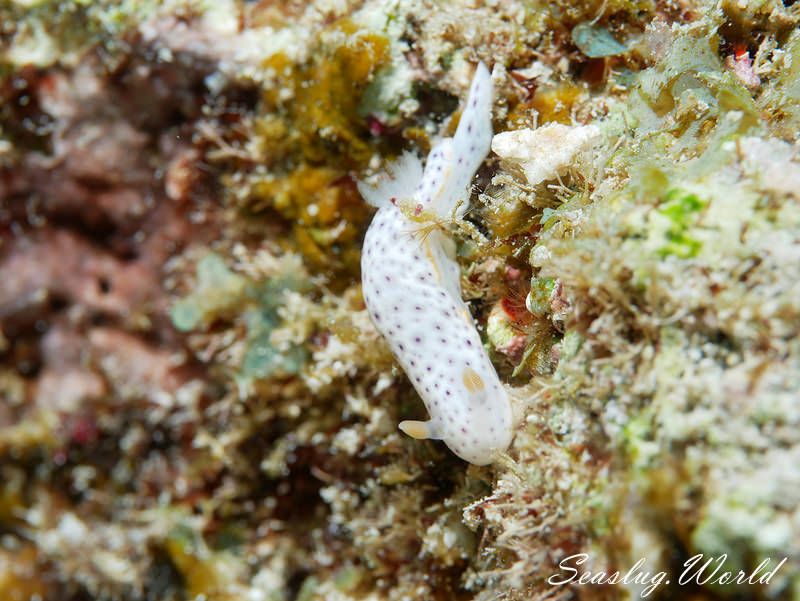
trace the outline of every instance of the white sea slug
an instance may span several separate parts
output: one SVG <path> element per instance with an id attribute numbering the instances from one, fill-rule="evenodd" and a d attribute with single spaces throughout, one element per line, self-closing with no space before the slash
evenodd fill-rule
<path id="1" fill-rule="evenodd" d="M 470 182 L 489 150 L 491 139 L 492 82 L 487 68 L 481 63 L 477 68 L 455 137 L 440 141 L 429 154 L 424 172 L 417 156 L 407 153 L 389 167 L 389 174 L 376 187 L 358 183 L 362 196 L 379 209 L 367 231 L 361 260 L 363 293 L 369 314 L 422 399 L 430 416 L 430 421 L 402 421 L 399 428 L 416 439 L 441 439 L 462 459 L 483 466 L 509 447 L 512 436 L 512 412 L 508 395 L 486 353 L 471 316 L 461 297 L 459 268 L 454 257 L 455 244 L 445 231 L 434 224 L 461 218 L 468 205 Z"/>

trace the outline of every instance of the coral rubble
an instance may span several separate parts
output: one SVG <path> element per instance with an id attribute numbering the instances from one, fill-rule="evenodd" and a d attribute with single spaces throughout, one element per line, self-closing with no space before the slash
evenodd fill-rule
<path id="1" fill-rule="evenodd" d="M 790 1 L 511 0 L 280 2 L 10 0 L 0 5 L 0 598 L 16 601 L 112 600 L 619 599 L 642 597 L 645 583 L 552 585 L 563 559 L 586 552 L 593 572 L 625 571 L 642 557 L 649 570 L 671 574 L 648 598 L 800 599 L 800 5 Z M 458 126 L 457 105 L 479 60 L 493 67 L 495 150 L 473 181 L 471 210 L 453 226 L 465 300 L 517 412 L 516 436 L 506 456 L 488 467 L 469 466 L 434 441 L 410 440 L 396 429 L 402 419 L 426 419 L 422 404 L 368 318 L 360 285 L 360 247 L 372 211 L 357 189 L 406 150 L 422 155 Z M 766 558 L 786 560 L 767 584 L 677 582 L 684 562 L 695 554 L 724 559 L 724 570 L 751 572 Z"/>

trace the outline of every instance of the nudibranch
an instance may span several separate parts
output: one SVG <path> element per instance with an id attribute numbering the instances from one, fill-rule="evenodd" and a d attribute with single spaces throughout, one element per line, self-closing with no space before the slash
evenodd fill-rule
<path id="1" fill-rule="evenodd" d="M 458 457 L 478 465 L 488 464 L 509 446 L 512 436 L 512 412 L 510 400 L 485 350 L 469 310 L 461 297 L 460 270 L 455 258 L 455 244 L 441 225 L 461 218 L 467 209 L 472 178 L 489 151 L 491 140 L 492 81 L 488 69 L 481 63 L 477 67 L 455 136 L 442 140 L 430 151 L 424 170 L 418 157 L 407 152 L 389 166 L 387 175 L 375 187 L 359 182 L 359 189 L 367 201 L 378 208 L 365 236 L 361 261 L 363 294 L 368 313 L 425 404 L 430 421 L 402 421 L 399 428 L 416 439 L 441 439 Z"/>

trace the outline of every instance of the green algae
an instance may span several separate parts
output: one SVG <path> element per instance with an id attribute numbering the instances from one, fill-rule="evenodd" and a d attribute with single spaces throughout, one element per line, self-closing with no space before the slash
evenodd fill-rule
<path id="1" fill-rule="evenodd" d="M 237 378 L 240 386 L 250 386 L 254 381 L 272 378 L 282 378 L 298 374 L 309 358 L 308 350 L 300 345 L 290 344 L 278 349 L 272 341 L 272 332 L 283 323 L 277 311 L 286 301 L 285 294 L 290 291 L 302 292 L 308 290 L 307 280 L 299 278 L 297 274 L 287 274 L 269 280 L 251 293 L 257 304 L 257 308 L 248 310 L 244 315 L 247 333 L 245 341 L 246 349 Z"/>
<path id="2" fill-rule="evenodd" d="M 529 295 L 526 304 L 529 311 L 533 314 L 540 317 L 547 315 L 551 312 L 551 298 L 556 286 L 556 280 L 553 278 L 542 278 L 534 277 L 531 281 L 531 286 Z"/>
<path id="3" fill-rule="evenodd" d="M 665 196 L 665 200 L 659 207 L 656 214 L 666 218 L 669 223 L 665 232 L 666 243 L 657 250 L 663 256 L 673 255 L 684 259 L 696 256 L 702 247 L 702 243 L 698 240 L 691 237 L 689 233 L 693 225 L 697 222 L 698 213 L 707 205 L 694 194 L 679 190 L 669 190 Z"/>
<path id="4" fill-rule="evenodd" d="M 293 344 L 277 349 L 272 340 L 272 332 L 284 323 L 279 315 L 279 308 L 285 303 L 287 292 L 300 292 L 308 290 L 308 280 L 300 273 L 290 273 L 278 274 L 263 281 L 252 281 L 230 270 L 219 254 L 211 253 L 199 260 L 196 267 L 196 282 L 193 290 L 174 304 L 171 312 L 173 323 L 177 329 L 186 332 L 208 329 L 213 323 L 219 320 L 230 322 L 240 317 L 243 322 L 245 333 L 244 343 L 245 348 L 236 377 L 239 386 L 245 390 L 256 381 L 263 381 L 275 377 L 285 377 L 298 374 L 308 359 L 308 351 L 301 346 Z"/>
<path id="5" fill-rule="evenodd" d="M 634 485 L 648 501 L 642 511 L 677 517 L 669 527 L 691 553 L 702 552 L 710 556 L 729 552 L 729 568 L 750 570 L 764 557 L 788 556 L 794 543 L 770 532 L 787 532 L 788 514 L 770 489 L 761 496 L 743 492 L 746 481 L 752 484 L 763 464 L 740 440 L 755 427 L 765 428 L 760 394 L 779 399 L 778 391 L 754 393 L 755 381 L 733 385 L 742 363 L 755 362 L 785 374 L 783 365 L 758 351 L 758 335 L 745 324 L 761 311 L 753 286 L 737 278 L 760 261 L 763 236 L 770 230 L 777 245 L 795 230 L 796 216 L 778 223 L 770 219 L 767 198 L 754 192 L 737 149 L 747 136 L 761 136 L 778 122 L 759 108 L 765 97 L 775 98 L 771 86 L 758 99 L 722 65 L 713 27 L 706 22 L 677 29 L 663 59 L 637 76 L 631 95 L 613 110 L 604 133 L 617 143 L 605 162 L 607 180 L 585 201 L 569 207 L 579 213 L 565 220 L 569 210 L 544 206 L 538 219 L 542 225 L 530 258 L 535 281 L 559 280 L 572 307 L 556 371 L 542 383 L 558 420 L 549 424 L 565 438 L 577 415 L 599 415 L 609 447 L 623 461 L 617 477 Z M 772 291 L 782 297 L 772 305 L 784 317 L 797 315 L 797 304 L 789 299 L 789 281 L 777 274 L 791 269 L 785 263 L 763 268 Z M 596 523 L 614 523 L 614 502 L 608 505 L 611 490 L 598 492 L 606 514 Z M 782 591 L 796 577 L 797 568 L 789 563 L 773 591 Z M 784 452 L 761 438 L 775 462 Z M 746 470 L 729 482 L 723 474 L 739 469 Z M 796 214 L 785 192 L 780 205 Z M 716 592 L 738 594 L 743 589 L 729 586 Z M 580 164 L 590 181 L 592 165 Z M 721 382 L 729 382 L 727 392 L 717 389 Z M 737 518 L 740 509 L 748 513 L 748 520 Z M 524 443 L 519 453 L 532 452 Z M 546 308 L 530 302 L 536 312 Z"/>
<path id="6" fill-rule="evenodd" d="M 199 260 L 196 267 L 196 283 L 193 291 L 173 305 L 171 313 L 173 325 L 182 332 L 208 327 L 212 321 L 220 317 L 232 316 L 232 312 L 239 308 L 245 296 L 247 285 L 247 280 L 229 269 L 221 256 L 211 253 Z"/>
<path id="7" fill-rule="evenodd" d="M 589 23 L 581 23 L 573 28 L 571 36 L 574 43 L 585 55 L 591 58 L 599 58 L 623 54 L 627 51 L 627 47 L 616 40 L 606 28 Z"/>

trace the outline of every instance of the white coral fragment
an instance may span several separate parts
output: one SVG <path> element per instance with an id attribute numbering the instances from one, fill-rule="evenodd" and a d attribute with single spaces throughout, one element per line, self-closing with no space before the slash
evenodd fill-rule
<path id="1" fill-rule="evenodd" d="M 504 132 L 495 135 L 490 148 L 499 156 L 506 161 L 518 164 L 524 172 L 529 184 L 534 185 L 558 176 L 574 163 L 579 154 L 593 146 L 600 137 L 600 129 L 595 125 L 569 126 L 557 123 L 550 123 L 536 129 L 526 129 Z"/>
<path id="2" fill-rule="evenodd" d="M 793 196 L 800 199 L 800 163 L 797 148 L 781 140 L 773 139 L 765 140 L 754 137 L 744 137 L 738 141 L 738 149 L 743 159 L 745 170 L 750 176 L 755 178 L 763 190 L 781 195 Z"/>

